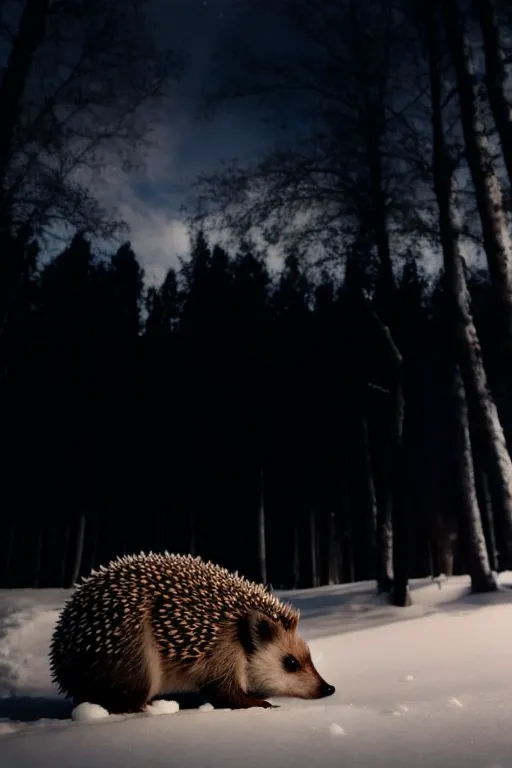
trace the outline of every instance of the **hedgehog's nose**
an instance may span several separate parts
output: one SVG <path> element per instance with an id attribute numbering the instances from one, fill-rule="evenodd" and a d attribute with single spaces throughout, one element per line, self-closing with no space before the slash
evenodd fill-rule
<path id="1" fill-rule="evenodd" d="M 321 697 L 328 697 L 334 694 L 335 692 L 335 687 L 325 682 L 324 682 L 321 689 Z"/>

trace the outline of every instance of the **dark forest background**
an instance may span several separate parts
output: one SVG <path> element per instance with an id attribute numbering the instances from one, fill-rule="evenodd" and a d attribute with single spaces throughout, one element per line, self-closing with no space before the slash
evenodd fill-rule
<path id="1" fill-rule="evenodd" d="M 354 267 L 342 281 L 327 272 L 309 276 L 296 257 L 289 255 L 281 274 L 269 275 L 263 256 L 242 245 L 234 254 L 208 244 L 199 233 L 190 257 L 178 271 L 170 269 L 161 287 L 143 291 L 143 271 L 128 243 L 109 260 L 96 258 L 87 239 L 79 234 L 53 262 L 40 267 L 37 248 L 12 241 L 1 263 L 20 279 L 15 307 L 7 308 L 1 344 L 1 415 L 4 450 L 2 462 L 2 586 L 61 586 L 115 555 L 145 549 L 197 553 L 277 586 L 309 586 L 376 577 L 375 530 L 378 501 L 389 492 L 388 462 L 392 406 L 385 339 L 361 292 L 363 277 Z M 405 413 L 400 492 L 407 516 L 410 577 L 466 570 L 457 534 L 458 486 L 452 355 L 445 330 L 442 280 L 427 281 L 411 253 L 402 264 L 393 311 L 397 342 L 404 357 Z M 489 286 L 484 274 L 476 271 L 469 276 L 478 328 L 489 371 L 500 371 Z M 266 560 L 263 573 L 259 546 L 262 506 L 265 520 Z"/>
<path id="2" fill-rule="evenodd" d="M 262 0 L 245 4 L 245 31 L 266 30 L 278 19 L 291 36 L 277 40 L 250 34 L 218 43 L 231 62 L 203 104 L 207 113 L 254 96 L 285 121 L 268 154 L 243 167 L 233 164 L 198 179 L 191 254 L 156 287 L 147 288 L 140 255 L 118 238 L 124 226 L 100 200 L 105 161 L 129 174 L 144 153 L 155 113 L 173 125 L 169 88 L 184 64 L 148 24 L 150 0 L 5 0 L 0 19 L 0 513 L 0 587 L 67 587 L 95 566 L 123 553 L 152 550 L 195 553 L 275 587 L 306 587 L 372 578 L 395 605 L 410 605 L 410 577 L 468 572 L 474 592 L 497 590 L 497 571 L 512 569 L 512 241 L 511 237 L 512 131 L 510 84 L 512 14 L 503 0 L 321 0 Z M 229 249 L 212 244 L 207 224 L 230 232 Z M 273 246 L 283 246 L 284 267 L 270 274 L 268 257 Z M 48 242 L 66 241 L 59 254 L 49 259 Z M 258 228 L 264 246 L 256 250 L 247 234 Z"/>

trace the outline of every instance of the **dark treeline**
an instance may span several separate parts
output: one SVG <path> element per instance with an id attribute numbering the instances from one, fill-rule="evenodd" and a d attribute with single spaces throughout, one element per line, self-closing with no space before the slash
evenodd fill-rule
<path id="1" fill-rule="evenodd" d="M 18 240 L 4 241 L 2 259 L 1 406 L 3 445 L 1 586 L 65 586 L 110 557 L 143 549 L 196 553 L 276 586 L 310 586 L 376 577 L 377 508 L 388 491 L 390 435 L 393 411 L 389 358 L 381 326 L 368 297 L 371 285 L 349 254 L 344 280 L 326 273 L 312 277 L 291 254 L 280 273 L 270 275 L 263 257 L 242 245 L 236 254 L 208 244 L 202 234 L 196 237 L 191 254 L 178 271 L 170 269 L 161 287 L 144 290 L 143 272 L 130 245 L 122 246 L 110 260 L 96 259 L 87 240 L 79 234 L 57 258 L 45 266 L 40 263 L 37 247 Z M 393 308 L 395 335 L 404 359 L 405 413 L 400 495 L 407 520 L 407 546 L 411 577 L 468 570 L 458 532 L 457 431 L 451 355 L 445 332 L 442 280 L 429 284 L 411 255 L 403 263 Z M 497 367 L 489 288 L 484 276 L 475 273 L 470 280 L 476 318 L 490 371 Z M 498 552 L 506 550 L 496 530 Z"/>

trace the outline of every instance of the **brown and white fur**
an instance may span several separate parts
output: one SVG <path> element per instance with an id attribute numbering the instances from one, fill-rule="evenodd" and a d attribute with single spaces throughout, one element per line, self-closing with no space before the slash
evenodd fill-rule
<path id="1" fill-rule="evenodd" d="M 113 713 L 140 712 L 155 696 L 182 691 L 201 692 L 215 707 L 232 708 L 271 707 L 266 698 L 276 696 L 316 699 L 331 695 L 335 689 L 323 680 L 312 662 L 308 646 L 297 632 L 299 613 L 267 592 L 263 586 L 249 581 L 215 565 L 190 556 L 142 554 L 120 558 L 95 572 L 79 586 L 61 613 L 50 646 L 50 664 L 53 678 L 62 693 L 76 701 L 96 703 Z"/>
<path id="2" fill-rule="evenodd" d="M 159 648 L 152 631 L 150 621 L 146 622 L 138 642 L 132 643 L 130 655 L 119 660 L 119 665 L 103 667 L 101 675 L 81 676 L 81 685 L 70 692 L 77 703 L 87 701 L 99 704 L 112 713 L 141 712 L 150 701 L 158 695 L 188 691 L 201 693 L 215 708 L 241 709 L 255 707 L 268 708 L 274 706 L 267 701 L 267 697 L 293 697 L 305 699 L 319 699 L 333 694 L 336 689 L 325 682 L 314 666 L 307 643 L 298 635 L 296 623 L 289 629 L 257 612 L 252 612 L 248 616 L 226 624 L 209 653 L 201 655 L 193 660 L 181 661 L 166 659 Z"/>
<path id="3" fill-rule="evenodd" d="M 233 709 L 272 706 L 266 699 L 270 697 L 293 697 L 305 699 L 319 699 L 333 694 L 336 690 L 320 676 L 313 663 L 308 645 L 297 632 L 297 622 L 289 629 L 257 612 L 253 612 L 247 616 L 227 625 L 219 637 L 212 653 L 186 665 L 173 663 L 152 668 L 153 679 L 151 687 L 151 694 L 174 692 L 178 689 L 200 691 L 214 706 Z M 156 690 L 162 687 L 166 690 Z"/>

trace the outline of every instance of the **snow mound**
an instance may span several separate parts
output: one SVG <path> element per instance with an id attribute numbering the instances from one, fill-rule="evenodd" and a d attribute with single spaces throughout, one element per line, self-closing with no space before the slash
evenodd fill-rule
<path id="1" fill-rule="evenodd" d="M 41 590 L 41 601 L 37 600 L 38 592 L 34 590 L 0 591 L 0 698 L 22 692 L 26 695 L 36 696 L 45 694 L 53 689 L 48 662 L 48 654 L 49 642 L 67 593 L 62 590 Z"/>
<path id="2" fill-rule="evenodd" d="M 110 716 L 108 711 L 99 705 L 87 702 L 83 702 L 74 708 L 71 715 L 72 720 L 79 722 L 87 722 L 107 718 Z"/>
<path id="3" fill-rule="evenodd" d="M 151 716 L 171 715 L 180 711 L 179 703 L 173 700 L 165 700 L 155 700 L 148 705 L 145 710 L 146 713 Z"/>

